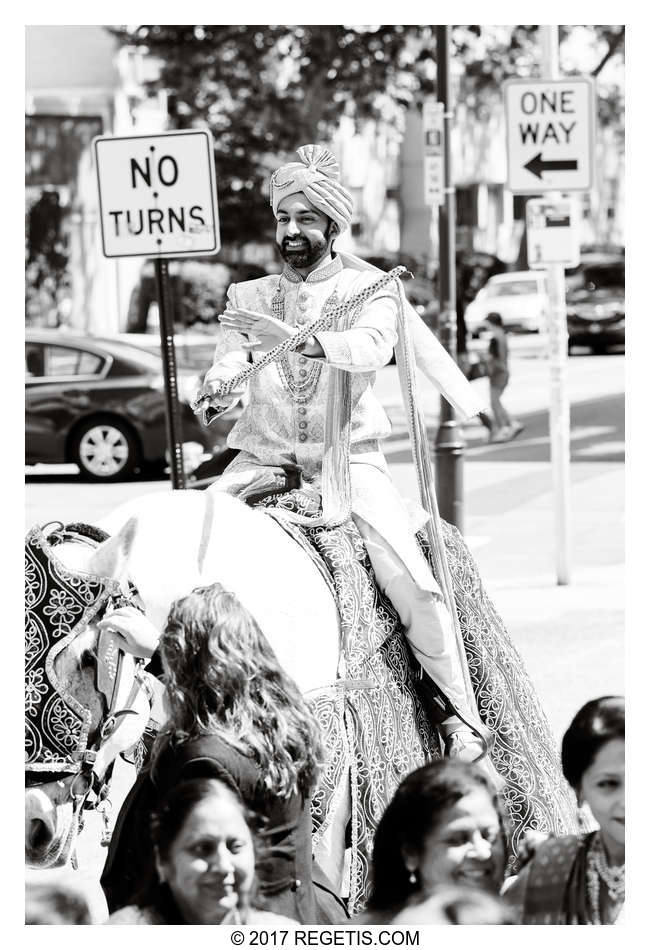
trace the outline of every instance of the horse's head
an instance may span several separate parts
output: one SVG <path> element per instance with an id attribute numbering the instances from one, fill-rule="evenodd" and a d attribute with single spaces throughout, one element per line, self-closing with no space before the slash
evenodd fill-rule
<path id="1" fill-rule="evenodd" d="M 97 621 L 117 598 L 123 598 L 127 561 L 136 526 L 132 519 L 113 537 L 98 545 L 77 530 L 62 530 L 47 538 L 35 528 L 26 539 L 26 772 L 25 847 L 27 863 L 33 867 L 55 867 L 66 863 L 73 849 L 83 808 L 102 797 L 115 759 L 139 740 L 149 720 L 151 695 L 139 662 L 119 649 L 116 638 L 97 629 Z"/>

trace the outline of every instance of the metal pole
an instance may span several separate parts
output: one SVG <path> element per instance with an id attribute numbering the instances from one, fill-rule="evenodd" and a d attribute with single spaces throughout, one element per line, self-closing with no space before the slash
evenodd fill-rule
<path id="1" fill-rule="evenodd" d="M 174 325 L 169 283 L 168 261 L 162 257 L 154 259 L 159 311 L 159 321 L 164 380 L 167 437 L 170 459 L 172 489 L 185 489 L 182 442 L 182 428 L 179 410 L 176 361 L 174 339 Z"/>
<path id="2" fill-rule="evenodd" d="M 550 393 L 549 420 L 554 512 L 557 585 L 570 584 L 570 405 L 567 392 L 568 339 L 566 304 L 565 272 L 562 265 L 548 265 L 547 276 L 550 309 L 548 326 Z M 560 79 L 558 26 L 540 25 L 544 77 L 550 79 Z M 561 200 L 561 192 L 548 192 L 550 200 Z"/>
<path id="3" fill-rule="evenodd" d="M 436 26 L 437 98 L 444 106 L 444 202 L 439 209 L 439 282 L 440 304 L 439 333 L 441 343 L 455 360 L 457 333 L 455 263 L 455 190 L 453 186 L 451 155 L 451 134 L 453 115 L 453 107 L 450 83 L 450 26 Z M 435 443 L 436 469 L 436 489 L 440 513 L 444 519 L 463 531 L 463 462 L 465 443 L 461 427 L 456 420 L 454 410 L 442 396 L 440 402 L 440 421 Z"/>

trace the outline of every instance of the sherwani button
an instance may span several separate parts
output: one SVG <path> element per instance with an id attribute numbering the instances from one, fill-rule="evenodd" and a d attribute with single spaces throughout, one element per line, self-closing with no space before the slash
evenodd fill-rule
<path id="1" fill-rule="evenodd" d="M 307 435 L 304 433 L 300 433 L 299 437 L 299 441 L 304 442 L 307 440 Z"/>

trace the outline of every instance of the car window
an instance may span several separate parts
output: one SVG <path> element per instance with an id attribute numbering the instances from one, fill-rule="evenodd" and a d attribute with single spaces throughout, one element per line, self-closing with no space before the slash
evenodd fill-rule
<path id="1" fill-rule="evenodd" d="M 584 268 L 583 279 L 585 289 L 596 290 L 603 288 L 620 287 L 625 287 L 625 274 L 624 263 L 607 266 L 589 266 Z"/>
<path id="2" fill-rule="evenodd" d="M 505 282 L 501 282 L 488 285 L 487 289 L 489 297 L 499 297 L 518 296 L 530 294 L 537 294 L 539 290 L 536 280 L 520 280 L 522 281 Z"/>
<path id="3" fill-rule="evenodd" d="M 44 348 L 39 344 L 26 343 L 25 348 L 25 372 L 26 378 L 38 378 L 44 376 Z"/>
<path id="4" fill-rule="evenodd" d="M 105 362 L 100 356 L 80 349 L 76 349 L 55 345 L 46 347 L 46 373 L 47 377 L 83 376 L 99 375 Z"/>

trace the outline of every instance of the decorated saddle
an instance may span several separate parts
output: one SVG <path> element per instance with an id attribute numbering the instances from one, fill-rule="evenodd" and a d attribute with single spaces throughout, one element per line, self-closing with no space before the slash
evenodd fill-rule
<path id="1" fill-rule="evenodd" d="M 351 802 L 351 870 L 349 910 L 352 915 L 362 909 L 369 892 L 372 848 L 377 823 L 403 777 L 424 763 L 441 755 L 436 706 L 428 703 L 419 681 L 423 671 L 413 658 L 392 603 L 379 590 L 361 537 L 352 519 L 337 527 L 299 525 L 281 517 L 284 510 L 312 517 L 318 503 L 312 494 L 299 489 L 258 501 L 309 554 L 321 570 L 338 604 L 341 624 L 341 659 L 338 680 L 312 700 L 323 731 L 328 756 L 312 806 L 315 843 L 326 834 L 346 784 L 349 769 Z M 533 829 L 560 836 L 576 830 L 574 799 L 562 775 L 554 737 L 521 657 L 483 587 L 476 565 L 458 529 L 443 522 L 443 535 L 467 660 L 480 716 L 495 738 L 491 758 L 504 783 L 503 795 L 511 826 L 509 865 L 515 871 L 517 845 L 526 830 Z M 418 539 L 434 573 L 435 563 L 424 534 Z"/>

